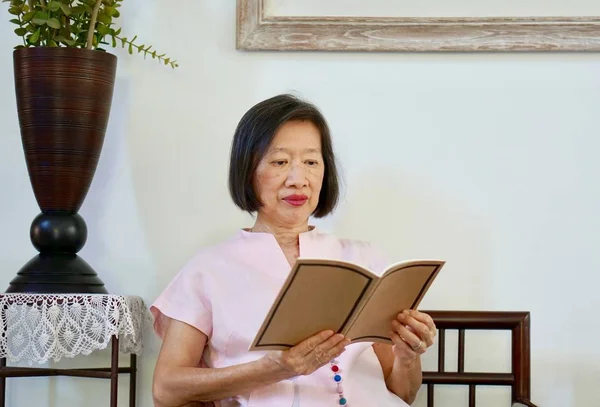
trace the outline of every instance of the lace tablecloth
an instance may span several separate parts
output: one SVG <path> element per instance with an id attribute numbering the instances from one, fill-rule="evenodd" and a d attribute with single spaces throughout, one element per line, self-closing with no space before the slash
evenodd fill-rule
<path id="1" fill-rule="evenodd" d="M 45 363 L 50 360 L 57 361 L 64 357 L 72 358 L 80 354 L 87 355 L 96 350 L 106 349 L 113 335 L 118 336 L 120 352 L 142 354 L 142 334 L 145 324 L 151 323 L 152 317 L 142 298 L 134 296 L 128 296 L 97 294 L 0 294 L 0 313 L 2 334 L 0 338 L 0 357 L 12 362 Z"/>

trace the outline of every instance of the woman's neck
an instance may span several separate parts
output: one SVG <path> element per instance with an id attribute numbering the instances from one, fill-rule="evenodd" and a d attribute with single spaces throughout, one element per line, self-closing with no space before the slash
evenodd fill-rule
<path id="1" fill-rule="evenodd" d="M 283 225 L 263 219 L 259 216 L 251 230 L 253 232 L 261 232 L 273 234 L 280 246 L 289 248 L 292 247 L 298 247 L 298 238 L 300 233 L 308 232 L 308 221 L 297 225 Z"/>

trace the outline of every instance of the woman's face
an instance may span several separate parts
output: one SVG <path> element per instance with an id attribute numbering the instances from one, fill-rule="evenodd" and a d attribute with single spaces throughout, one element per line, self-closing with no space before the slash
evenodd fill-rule
<path id="1" fill-rule="evenodd" d="M 317 206 L 323 181 L 325 168 L 321 148 L 321 136 L 317 127 L 310 121 L 290 121 L 279 128 L 265 155 L 259 163 L 254 178 L 254 187 L 259 200 L 263 204 L 258 212 L 259 216 L 281 226 L 299 226 L 306 222 Z"/>

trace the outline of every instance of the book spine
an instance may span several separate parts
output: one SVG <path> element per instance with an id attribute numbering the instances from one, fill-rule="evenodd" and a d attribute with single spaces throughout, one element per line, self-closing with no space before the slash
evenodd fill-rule
<path id="1" fill-rule="evenodd" d="M 380 284 L 381 280 L 380 278 L 373 278 L 368 289 L 367 289 L 358 305 L 349 320 L 345 325 L 341 333 L 345 336 L 347 336 L 356 321 L 360 316 L 360 315 L 373 294 L 376 290 L 377 286 Z"/>

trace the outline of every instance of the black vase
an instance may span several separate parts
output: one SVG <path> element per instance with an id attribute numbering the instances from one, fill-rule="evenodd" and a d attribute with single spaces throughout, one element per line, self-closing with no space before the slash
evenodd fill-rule
<path id="1" fill-rule="evenodd" d="M 104 284 L 92 267 L 77 254 L 85 244 L 87 237 L 87 225 L 78 212 L 86 196 L 94 176 L 103 145 L 111 108 L 117 63 L 117 56 L 101 51 L 72 48 L 33 47 L 15 50 L 13 56 L 16 97 L 21 136 L 30 181 L 41 213 L 33 220 L 30 231 L 31 241 L 39 253 L 21 268 L 6 291 L 10 293 L 107 293 Z"/>

